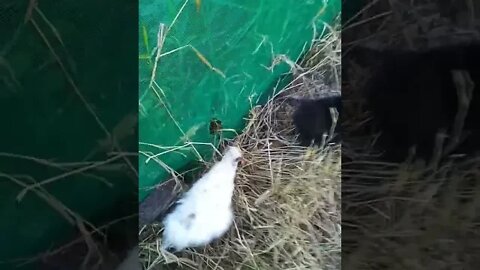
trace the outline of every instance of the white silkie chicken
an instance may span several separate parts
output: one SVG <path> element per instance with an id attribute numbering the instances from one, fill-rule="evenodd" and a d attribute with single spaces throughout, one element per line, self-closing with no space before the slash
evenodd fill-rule
<path id="1" fill-rule="evenodd" d="M 233 221 L 232 198 L 234 190 L 234 180 L 239 162 L 243 159 L 241 151 L 238 147 L 229 146 L 226 151 L 221 161 L 216 164 L 194 184 L 190 190 L 184 194 L 173 211 L 165 217 L 163 221 L 164 227 L 162 248 L 171 252 L 177 252 L 190 247 L 198 247 L 207 245 L 224 234 L 230 227 Z"/>

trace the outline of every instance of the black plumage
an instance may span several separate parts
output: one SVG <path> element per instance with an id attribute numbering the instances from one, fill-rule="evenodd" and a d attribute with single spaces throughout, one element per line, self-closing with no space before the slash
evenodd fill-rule
<path id="1" fill-rule="evenodd" d="M 315 99 L 297 99 L 293 98 L 289 100 L 290 104 L 294 106 L 295 108 L 293 115 L 293 121 L 295 128 L 299 135 L 300 143 L 305 146 L 309 146 L 313 143 L 318 145 L 322 143 L 323 134 L 329 134 L 333 123 L 333 120 L 330 108 L 334 108 L 341 116 L 341 109 L 342 105 L 341 100 L 341 96 L 331 96 Z M 340 142 L 340 127 L 338 119 L 334 131 L 334 135 L 330 141 L 333 142 Z"/>

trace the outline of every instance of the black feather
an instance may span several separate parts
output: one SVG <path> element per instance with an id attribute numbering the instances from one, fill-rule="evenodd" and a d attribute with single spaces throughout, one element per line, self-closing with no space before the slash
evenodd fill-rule
<path id="1" fill-rule="evenodd" d="M 335 108 L 341 116 L 341 111 L 342 105 L 340 96 L 332 96 L 330 97 L 326 97 L 315 99 L 290 99 L 288 102 L 296 108 L 293 114 L 293 122 L 296 130 L 299 134 L 299 138 L 302 145 L 307 146 L 314 144 L 319 144 L 322 142 L 323 134 L 329 134 L 333 121 L 330 108 Z M 336 142 L 340 141 L 340 129 L 338 121 L 335 127 L 334 132 L 335 135 L 331 141 Z"/>

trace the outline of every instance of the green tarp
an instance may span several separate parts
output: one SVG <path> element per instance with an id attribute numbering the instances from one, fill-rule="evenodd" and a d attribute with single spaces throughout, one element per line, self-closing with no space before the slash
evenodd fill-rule
<path id="1" fill-rule="evenodd" d="M 232 137 L 236 134 L 230 130 L 240 130 L 250 108 L 272 93 L 273 87 L 282 73 L 289 71 L 289 65 L 282 61 L 282 57 L 295 61 L 308 48 L 313 37 L 324 29 L 324 23 L 330 24 L 339 13 L 341 0 L 326 1 L 318 0 L 301 1 L 295 0 L 216 0 L 206 1 L 163 0 L 145 0 L 140 3 L 140 53 L 140 114 L 139 121 L 140 143 L 140 201 L 146 196 L 150 187 L 171 177 L 175 171 L 182 171 L 198 159 L 208 159 L 219 140 L 217 136 L 210 134 L 210 122 L 214 119 L 221 121 L 224 136 Z"/>
<path id="2" fill-rule="evenodd" d="M 6 175 L 12 177 L 26 184 L 32 184 L 33 179 L 39 182 L 79 167 L 74 167 L 59 169 L 34 160 L 22 158 L 11 154 L 35 157 L 55 163 L 80 162 L 94 149 L 98 146 L 97 141 L 105 138 L 106 134 L 76 93 L 76 89 L 80 92 L 108 131 L 112 132 L 115 126 L 126 116 L 137 113 L 138 92 L 137 77 L 130 74 L 138 74 L 137 41 L 138 23 L 135 19 L 138 13 L 138 1 L 124 0 L 96 1 L 92 0 L 38 1 L 37 9 L 31 9 L 31 20 L 25 20 L 30 1 L 4 0 L 0 5 L 0 131 L 0 269 L 13 269 L 17 264 L 4 264 L 8 260 L 20 258 L 31 258 L 48 249 L 54 249 L 70 240 L 78 230 L 48 202 L 31 190 L 19 202 L 16 197 L 23 188 Z M 44 185 L 44 189 L 77 214 L 96 224 L 105 223 L 120 217 L 136 212 L 137 194 L 131 194 L 136 187 L 128 169 L 109 171 L 90 171 L 105 180 L 83 174 L 75 174 Z M 136 151 L 138 140 L 133 134 L 121 143 L 123 151 Z M 105 152 L 92 156 L 92 160 L 103 160 L 107 158 Z M 129 198 L 135 200 L 128 205 Z"/>
<path id="3" fill-rule="evenodd" d="M 140 177 L 140 200 L 148 194 L 146 188 L 167 179 L 171 173 L 168 168 L 180 171 L 199 157 L 192 147 L 171 148 L 192 142 L 199 154 L 207 160 L 213 149 L 204 143 L 217 143 L 218 139 L 209 133 L 210 121 L 214 118 L 221 120 L 224 129 L 240 130 L 249 109 L 270 94 L 280 75 L 290 69 L 286 63 L 272 64 L 283 55 L 295 61 L 309 45 L 316 29 L 319 34 L 323 28 L 323 22 L 330 23 L 340 10 L 340 1 L 299 0 L 224 0 L 198 1 L 149 0 L 140 2 L 140 22 L 134 25 L 131 19 L 137 16 L 138 2 L 129 0 L 85 1 L 66 0 L 61 2 L 50 0 L 38 1 L 38 9 L 31 10 L 34 21 L 24 19 L 30 1 L 6 0 L 0 6 L 0 113 L 2 127 L 0 134 L 0 152 L 31 156 L 59 163 L 82 161 L 106 136 L 98 120 L 111 132 L 125 119 L 138 111 L 131 101 L 139 99 Z M 19 257 L 28 258 L 58 246 L 71 238 L 77 229 L 43 199 L 33 192 L 28 192 L 21 201 L 16 200 L 22 187 L 6 176 L 11 175 L 27 184 L 32 184 L 31 176 L 40 181 L 59 175 L 62 169 L 20 158 L 0 154 L 0 262 Z M 44 185 L 45 189 L 65 205 L 87 220 L 100 224 L 136 211 L 137 194 L 131 194 L 135 187 L 127 167 L 119 170 L 94 172 L 108 181 L 111 185 L 91 176 L 78 174 Z M 133 133 L 120 143 L 123 151 L 135 151 L 138 141 Z M 97 160 L 109 158 L 102 152 L 90 158 Z M 89 106 L 80 99 L 75 90 L 81 91 Z M 140 85 L 132 74 L 137 74 L 140 62 Z M 1 263 L 0 269 L 11 269 L 12 264 Z M 139 46 L 139 58 L 129 56 Z M 162 154 L 146 163 L 147 156 Z M 234 132 L 224 131 L 224 136 L 233 137 Z M 152 70 L 156 63 L 156 73 L 152 81 Z"/>

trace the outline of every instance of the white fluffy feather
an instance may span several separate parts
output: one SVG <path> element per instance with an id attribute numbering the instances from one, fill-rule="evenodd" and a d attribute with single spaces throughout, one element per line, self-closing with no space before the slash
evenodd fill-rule
<path id="1" fill-rule="evenodd" d="M 242 156 L 240 149 L 236 147 L 228 147 L 221 161 L 217 163 L 193 185 L 191 189 L 178 201 L 178 205 L 163 221 L 164 227 L 162 249 L 172 248 L 176 251 L 180 251 L 186 248 L 203 246 L 222 236 L 229 228 L 233 222 L 232 199 L 234 188 L 234 180 L 236 173 L 238 162 Z"/>

